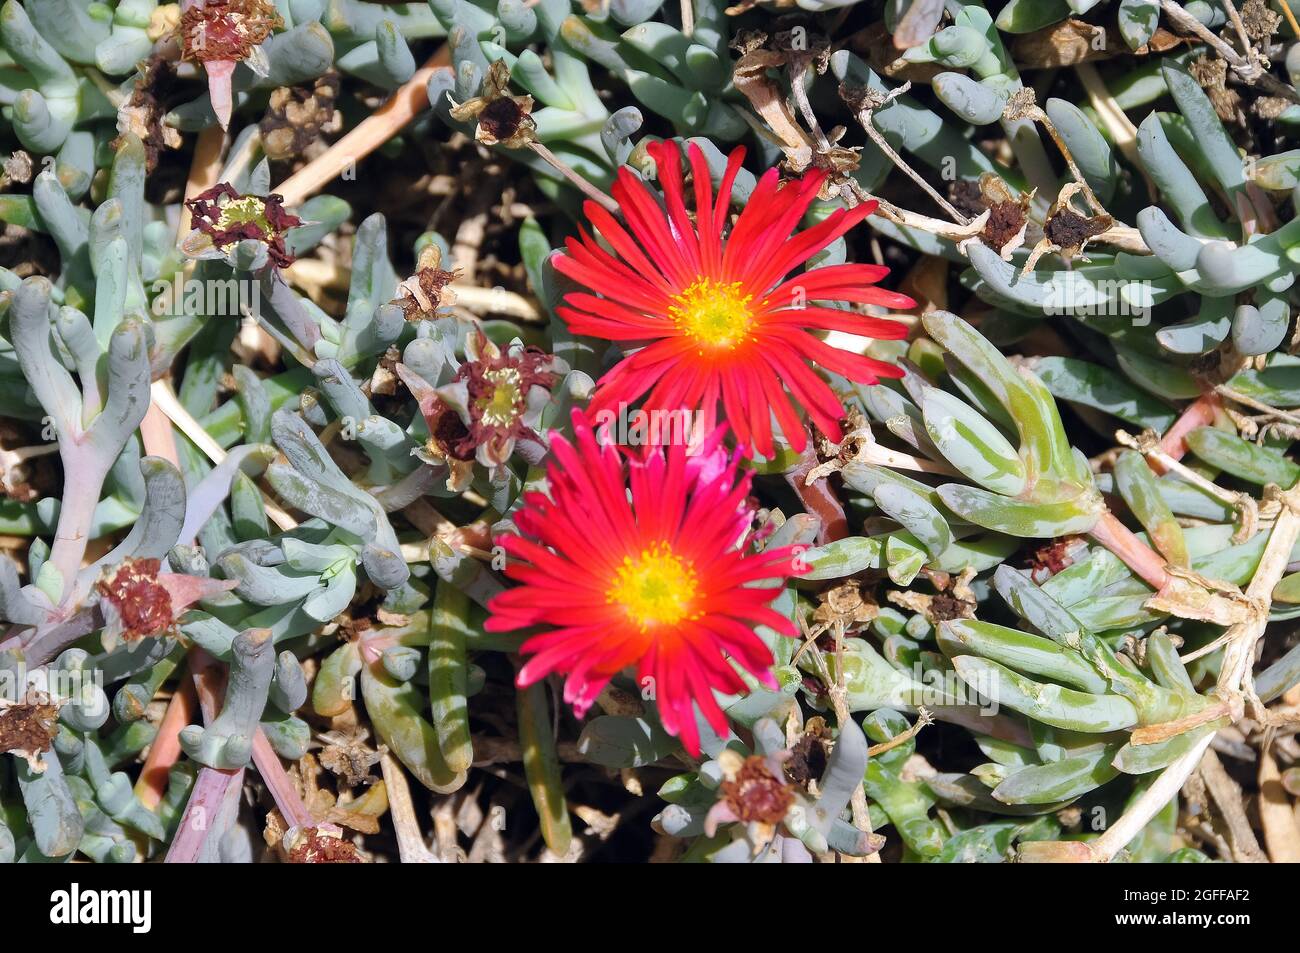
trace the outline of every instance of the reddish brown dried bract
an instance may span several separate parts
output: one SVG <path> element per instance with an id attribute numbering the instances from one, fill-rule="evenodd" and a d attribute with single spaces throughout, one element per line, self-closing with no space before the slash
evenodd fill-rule
<path id="1" fill-rule="evenodd" d="M 28 701 L 0 709 L 0 752 L 11 752 L 18 751 L 34 754 L 49 751 L 57 731 L 58 708 L 43 697 L 29 696 Z"/>
<path id="2" fill-rule="evenodd" d="M 1025 214 L 1019 203 L 1007 200 L 989 206 L 990 215 L 981 236 L 989 246 L 999 251 L 1018 234 L 1025 224 Z"/>
<path id="3" fill-rule="evenodd" d="M 363 863 L 355 845 L 351 842 L 338 837 L 321 834 L 317 828 L 308 828 L 302 832 L 300 840 L 288 854 L 289 863 Z"/>
<path id="4" fill-rule="evenodd" d="M 164 633 L 174 625 L 173 608 L 169 592 L 157 580 L 161 565 L 158 559 L 126 560 L 112 577 L 97 584 L 98 591 L 115 609 L 121 621 L 123 638 L 129 641 Z"/>
<path id="5" fill-rule="evenodd" d="M 773 774 L 761 756 L 749 756 L 741 767 L 734 780 L 723 782 L 721 788 L 726 804 L 741 822 L 781 823 L 794 800 L 794 794 L 789 786 Z"/>
<path id="6" fill-rule="evenodd" d="M 432 312 L 423 308 L 419 300 L 407 289 L 401 289 L 406 292 L 392 302 L 402 309 L 406 322 L 416 322 L 422 320 L 430 320 L 437 317 L 436 310 L 441 305 L 444 288 L 458 277 L 458 271 L 448 271 L 437 268 L 421 268 L 416 272 L 415 277 L 421 290 L 428 301 L 434 305 Z"/>
<path id="7" fill-rule="evenodd" d="M 276 29 L 283 24 L 273 5 L 267 0 L 210 0 L 189 7 L 181 13 L 180 38 L 183 59 L 206 62 L 213 61 L 242 61 Z"/>

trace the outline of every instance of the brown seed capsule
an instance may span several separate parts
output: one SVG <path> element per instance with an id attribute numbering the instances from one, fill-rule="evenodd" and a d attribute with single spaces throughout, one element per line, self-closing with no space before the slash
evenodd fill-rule
<path id="1" fill-rule="evenodd" d="M 776 824 L 783 820 L 788 809 L 794 802 L 794 794 L 789 785 L 774 775 L 761 756 L 751 756 L 746 759 L 733 780 L 723 782 L 721 788 L 726 804 L 740 821 Z"/>
<path id="2" fill-rule="evenodd" d="M 486 145 L 499 145 L 508 149 L 521 149 L 536 139 L 535 123 L 531 115 L 533 100 L 530 95 L 512 96 L 508 90 L 510 76 L 509 69 L 504 60 L 497 60 L 492 65 L 484 82 L 482 94 L 450 109 L 451 117 L 458 121 L 476 120 L 475 140 Z"/>
<path id="3" fill-rule="evenodd" d="M 23 702 L 17 703 L 0 702 L 0 752 L 12 752 L 24 754 L 30 758 L 50 750 L 57 731 L 58 706 L 51 703 L 48 697 L 40 693 L 29 693 Z"/>
<path id="4" fill-rule="evenodd" d="M 285 839 L 288 850 L 288 863 L 342 863 L 351 864 L 364 862 L 353 843 L 344 839 L 335 832 L 316 827 L 290 831 Z"/>

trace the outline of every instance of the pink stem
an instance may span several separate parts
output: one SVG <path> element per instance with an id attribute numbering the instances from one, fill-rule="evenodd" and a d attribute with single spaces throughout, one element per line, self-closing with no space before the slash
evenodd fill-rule
<path id="1" fill-rule="evenodd" d="M 205 839 L 218 815 L 214 813 L 229 797 L 236 796 L 242 785 L 244 770 L 230 771 L 202 767 L 165 862 L 196 862 L 203 852 Z M 257 729 L 253 749 L 253 762 L 286 822 L 296 827 L 315 827 L 316 822 L 298 794 L 261 728 Z M 194 648 L 191 652 L 195 683 L 206 724 L 216 716 L 224 675 L 216 661 L 202 649 Z"/>
<path id="2" fill-rule="evenodd" d="M 1184 438 L 1191 430 L 1212 424 L 1221 408 L 1221 401 L 1218 394 L 1212 392 L 1203 395 L 1186 408 L 1182 414 L 1160 440 L 1159 450 L 1176 460 L 1181 459 L 1189 450 Z M 1152 468 L 1159 474 L 1164 472 L 1164 468 L 1157 462 L 1151 461 Z"/>
<path id="3" fill-rule="evenodd" d="M 797 464 L 785 473 L 786 480 L 800 498 L 807 512 L 818 517 L 821 525 L 817 538 L 819 546 L 848 536 L 848 522 L 841 503 L 827 479 L 820 479 L 810 485 L 805 482 L 808 473 L 818 465 L 817 456 L 811 445 L 811 436 L 810 443 Z"/>
<path id="4" fill-rule="evenodd" d="M 1092 538 L 1118 557 L 1141 578 L 1158 591 L 1163 589 L 1170 579 L 1166 561 L 1119 521 L 1110 511 L 1106 510 L 1097 524 L 1090 532 Z"/>
<path id="5" fill-rule="evenodd" d="M 185 813 L 178 827 L 165 859 L 165 863 L 196 863 L 203 859 L 205 845 L 210 834 L 220 835 L 218 821 L 229 808 L 229 800 L 239 798 L 245 770 L 223 771 L 205 767 L 200 770 L 186 806 Z"/>
<path id="6" fill-rule="evenodd" d="M 289 778 L 278 756 L 272 748 L 263 730 L 259 726 L 254 740 L 253 761 L 283 818 L 291 827 L 316 827 L 316 822 Z"/>
<path id="7" fill-rule="evenodd" d="M 228 129 L 233 107 L 232 98 L 232 75 L 236 65 L 236 61 L 220 60 L 208 60 L 203 64 L 207 75 L 211 105 L 222 130 Z"/>

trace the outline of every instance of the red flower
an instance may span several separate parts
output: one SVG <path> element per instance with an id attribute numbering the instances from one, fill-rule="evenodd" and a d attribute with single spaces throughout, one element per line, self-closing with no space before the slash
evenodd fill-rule
<path id="1" fill-rule="evenodd" d="M 741 544 L 753 515 L 746 502 L 751 477 L 738 475 L 738 455 L 729 459 L 719 447 L 721 430 L 709 437 L 700 452 L 692 454 L 679 444 L 627 460 L 613 445 L 598 445 L 589 421 L 574 411 L 575 444 L 554 434 L 547 474 L 549 493 L 529 492 L 514 519 L 521 535 L 505 535 L 498 540 L 511 558 L 505 573 L 521 584 L 493 598 L 486 627 L 491 631 L 510 631 L 539 625 L 551 627 L 522 644 L 522 651 L 532 656 L 518 673 L 521 687 L 557 671 L 567 673 L 564 696 L 581 718 L 613 675 L 636 664 L 638 684 L 652 690 L 664 728 L 681 739 L 688 751 L 698 756 L 699 740 L 693 701 L 716 731 L 725 735 L 727 722 L 712 692 L 743 693 L 746 686 L 726 656 L 773 688 L 772 654 L 753 628 L 763 624 L 784 635 L 796 635 L 794 624 L 768 606 L 781 589 L 777 581 L 797 572 L 789 549 L 752 554 Z M 772 580 L 772 586 L 750 587 L 757 580 Z"/>
<path id="2" fill-rule="evenodd" d="M 647 394 L 644 409 L 701 408 L 710 424 L 720 401 L 741 446 L 773 456 L 772 414 L 792 449 L 803 451 L 805 432 L 785 390 L 797 400 L 824 434 L 839 437 L 843 407 L 829 386 L 809 366 L 809 361 L 863 384 L 901 375 L 900 368 L 828 345 L 809 331 L 835 330 L 882 339 L 900 339 L 908 333 L 900 323 L 813 304 L 832 300 L 910 309 L 915 303 L 906 296 L 872 286 L 889 272 L 883 265 L 839 264 L 785 277 L 874 211 L 875 201 L 834 212 L 826 220 L 799 234 L 791 233 L 813 203 L 827 177 L 821 170 L 781 185 L 776 168 L 764 173 L 724 241 L 732 187 L 744 156 L 743 147 L 732 152 L 716 200 L 704 156 L 694 144 L 688 150 L 694 181 L 694 219 L 684 205 L 681 157 L 675 144 L 664 142 L 649 146 L 663 191 L 666 213 L 646 186 L 623 168 L 612 191 L 628 227 L 595 202 L 585 203 L 586 216 L 618 255 L 609 255 L 585 229 L 554 262 L 558 270 L 600 295 L 571 292 L 559 312 L 573 332 L 628 344 L 646 344 L 604 375 L 589 411 L 593 413 L 630 403 Z"/>

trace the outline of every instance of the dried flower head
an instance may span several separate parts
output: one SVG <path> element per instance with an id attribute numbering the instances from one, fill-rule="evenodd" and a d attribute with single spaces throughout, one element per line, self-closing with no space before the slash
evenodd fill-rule
<path id="1" fill-rule="evenodd" d="M 871 586 L 858 579 L 849 579 L 824 591 L 819 597 L 820 603 L 814 612 L 814 622 L 838 623 L 846 626 L 846 631 L 873 621 L 879 616 L 879 606 L 871 594 Z"/>
<path id="2" fill-rule="evenodd" d="M 282 842 L 289 863 L 364 863 L 354 843 L 341 837 L 341 830 L 333 825 L 323 825 L 319 827 L 294 828 L 286 833 Z"/>
<path id="3" fill-rule="evenodd" d="M 456 410 L 467 434 L 458 452 L 470 451 L 483 466 L 498 467 L 509 459 L 519 438 L 541 439 L 536 432 L 542 411 L 550 401 L 550 390 L 568 366 L 539 349 L 516 341 L 503 351 L 480 332 L 474 332 L 466 339 L 466 361 L 460 367 L 453 382 L 438 391 L 444 402 Z"/>
<path id="4" fill-rule="evenodd" d="M 161 560 L 154 558 L 126 559 L 114 569 L 109 570 L 96 585 L 106 623 L 103 640 L 108 648 L 120 639 L 130 642 L 144 638 L 167 635 L 174 631 L 177 620 L 189 606 L 200 600 L 234 588 L 237 580 L 223 580 L 161 571 Z"/>
<path id="5" fill-rule="evenodd" d="M 755 755 L 746 758 L 733 778 L 722 783 L 720 790 L 727 805 L 738 820 L 745 823 L 756 822 L 774 825 L 780 823 L 795 799 L 793 789 L 770 769 L 764 757 Z"/>
<path id="6" fill-rule="evenodd" d="M 20 149 L 15 151 L 8 157 L 3 160 L 3 172 L 0 176 L 0 188 L 6 188 L 13 183 L 25 184 L 31 181 L 33 174 L 33 165 L 31 157 L 28 153 Z"/>
<path id="7" fill-rule="evenodd" d="M 242 61 L 248 59 L 275 29 L 284 25 L 271 0 L 200 0 L 185 6 L 181 14 L 179 29 L 182 59 L 194 61 Z"/>
<path id="8" fill-rule="evenodd" d="M 398 297 L 391 302 L 402 309 L 406 321 L 411 322 L 437 319 L 439 309 L 448 308 L 456 302 L 455 293 L 448 286 L 459 277 L 459 271 L 446 271 L 441 268 L 442 256 L 440 248 L 431 242 L 420 253 L 415 274 L 398 285 Z"/>
<path id="9" fill-rule="evenodd" d="M 282 197 L 275 193 L 267 196 L 242 195 L 227 183 L 220 183 L 186 202 L 196 233 L 186 240 L 184 250 L 195 257 L 203 257 L 205 245 L 222 255 L 241 240 L 250 239 L 266 244 L 269 260 L 277 267 L 286 267 L 294 261 L 285 244 L 284 235 L 290 229 L 302 224 L 302 220 L 284 210 Z"/>
<path id="10" fill-rule="evenodd" d="M 532 116 L 533 100 L 530 95 L 514 96 L 508 92 L 510 74 L 508 65 L 502 60 L 497 60 L 491 66 L 484 83 L 482 94 L 450 109 L 451 117 L 458 121 L 477 121 L 475 140 L 486 145 L 498 145 L 510 149 L 522 148 L 536 139 L 536 125 Z"/>
<path id="11" fill-rule="evenodd" d="M 183 142 L 179 131 L 163 121 L 170 105 L 171 89 L 175 84 L 175 66 L 160 54 L 156 54 L 139 65 L 140 79 L 135 83 L 131 96 L 118 108 L 117 129 L 121 136 L 132 134 L 139 138 L 146 150 L 146 169 L 152 173 L 165 149 L 179 149 Z"/>
<path id="12" fill-rule="evenodd" d="M 38 773 L 43 772 L 44 766 L 39 757 L 43 753 L 50 750 L 58 728 L 58 706 L 45 693 L 29 692 L 21 702 L 12 702 L 0 697 L 0 753 L 13 753 L 26 759 L 33 772 Z"/>
<path id="13" fill-rule="evenodd" d="M 304 153 L 324 133 L 337 132 L 342 126 L 342 115 L 336 107 L 340 89 L 340 78 L 337 71 L 330 70 L 310 83 L 298 86 L 276 88 L 270 95 L 266 114 L 259 124 L 261 142 L 266 155 L 273 160 L 284 160 Z"/>
<path id="14" fill-rule="evenodd" d="M 115 610 L 122 627 L 122 634 L 129 641 L 165 633 L 174 623 L 173 609 L 169 592 L 158 580 L 161 564 L 159 559 L 125 560 L 112 575 L 96 584 L 100 594 Z"/>
<path id="15" fill-rule="evenodd" d="M 1082 183 L 1072 181 L 1065 184 L 1049 208 L 1043 230 L 1043 237 L 1032 250 L 1023 269 L 1025 273 L 1032 269 L 1042 255 L 1054 252 L 1067 261 L 1083 255 L 1088 242 L 1112 227 L 1114 223 L 1110 215 L 1101 213 L 1091 216 L 1080 215 L 1071 205 L 1071 198 L 1082 193 L 1086 198 L 1092 194 Z"/>
<path id="16" fill-rule="evenodd" d="M 446 486 L 449 491 L 459 493 L 468 488 L 473 476 L 475 452 L 469 431 L 457 410 L 445 402 L 434 387 L 405 365 L 397 362 L 393 369 L 416 400 L 429 432 L 425 445 L 412 451 L 413 455 L 431 466 L 445 466 L 448 471 Z"/>

